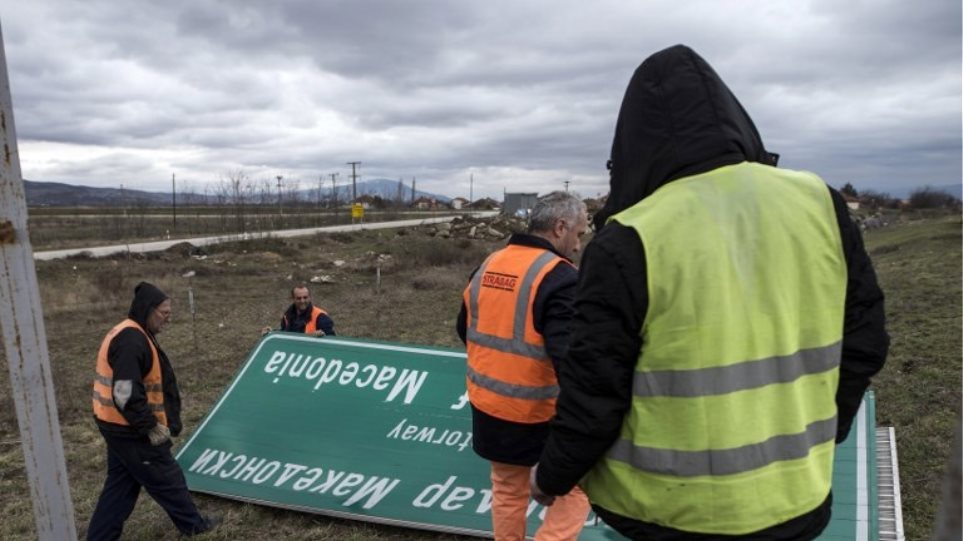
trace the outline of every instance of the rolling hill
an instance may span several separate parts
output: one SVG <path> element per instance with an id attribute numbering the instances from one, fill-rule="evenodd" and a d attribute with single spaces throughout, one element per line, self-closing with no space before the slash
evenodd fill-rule
<path id="1" fill-rule="evenodd" d="M 127 189 L 90 187 L 57 182 L 33 181 L 24 179 L 24 186 L 27 203 L 29 207 L 57 206 L 82 207 L 86 206 L 101 207 L 124 206 L 169 206 L 172 202 L 171 192 L 155 192 Z M 373 179 L 357 183 L 356 187 L 358 196 L 365 195 L 377 196 L 387 200 L 394 200 L 399 196 L 398 181 L 385 179 Z M 218 204 L 219 198 L 212 195 L 193 193 L 189 195 L 177 192 L 177 204 Z M 305 202 L 311 202 L 318 199 L 318 188 L 313 188 L 285 194 L 285 199 L 295 199 Z M 342 184 L 337 186 L 338 201 L 344 201 L 350 197 L 351 185 Z M 414 199 L 421 197 L 434 198 L 443 202 L 450 202 L 450 197 L 417 190 Z M 411 201 L 412 197 L 410 185 L 402 185 L 401 198 L 405 201 Z M 322 187 L 320 195 L 321 200 L 329 200 L 333 191 L 330 187 Z"/>

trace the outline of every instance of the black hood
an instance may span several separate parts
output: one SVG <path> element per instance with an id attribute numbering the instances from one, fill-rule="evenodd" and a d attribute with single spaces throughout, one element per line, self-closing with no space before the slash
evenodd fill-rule
<path id="1" fill-rule="evenodd" d="M 164 292 L 152 284 L 145 282 L 141 282 L 135 287 L 134 291 L 135 295 L 130 307 L 128 314 L 129 318 L 137 322 L 140 326 L 146 330 L 146 322 L 151 310 L 169 298 Z"/>
<path id="2" fill-rule="evenodd" d="M 748 161 L 775 165 L 777 156 L 766 151 L 754 123 L 730 90 L 707 62 L 687 46 L 677 45 L 651 55 L 637 68 L 626 90 L 617 122 L 610 160 L 610 193 L 605 205 L 594 218 L 596 229 L 601 228 L 610 216 L 634 205 L 671 180 L 706 172 L 721 166 Z"/>

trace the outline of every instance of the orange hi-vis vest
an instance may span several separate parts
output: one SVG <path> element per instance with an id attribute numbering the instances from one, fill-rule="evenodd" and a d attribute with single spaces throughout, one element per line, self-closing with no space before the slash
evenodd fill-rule
<path id="1" fill-rule="evenodd" d="M 167 419 L 164 405 L 162 373 L 158 352 L 152 341 L 142 327 L 132 319 L 126 319 L 108 331 L 102 343 L 97 357 L 96 372 L 93 387 L 93 410 L 96 418 L 106 422 L 121 425 L 130 425 L 117 408 L 113 400 L 113 371 L 108 361 L 108 350 L 111 342 L 123 329 L 134 328 L 143 333 L 152 353 L 152 363 L 151 368 L 143 381 L 146 391 L 148 406 L 160 424 L 167 426 Z"/>
<path id="2" fill-rule="evenodd" d="M 469 399 L 473 406 L 487 414 L 503 420 L 528 424 L 546 422 L 554 416 L 556 399 L 559 389 L 553 365 L 545 350 L 543 336 L 534 328 L 533 303 L 539 286 L 546 275 L 560 263 L 569 264 L 565 259 L 545 249 L 515 245 L 509 245 L 503 249 L 491 254 L 477 271 L 463 293 L 463 298 L 467 311 L 467 386 Z"/>
<path id="3" fill-rule="evenodd" d="M 317 320 L 318 316 L 322 315 L 329 315 L 326 311 L 314 305 L 313 304 L 309 321 L 306 324 L 304 331 L 305 334 L 311 334 L 317 331 Z M 286 316 L 283 316 L 287 325 L 288 322 Z"/>

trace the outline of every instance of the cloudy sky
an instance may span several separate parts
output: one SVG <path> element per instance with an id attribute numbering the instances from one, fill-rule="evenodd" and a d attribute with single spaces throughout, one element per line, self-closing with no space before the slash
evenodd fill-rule
<path id="1" fill-rule="evenodd" d="M 0 0 L 0 17 L 12 92 L 22 171 L 26 179 L 164 191 L 175 172 L 179 187 L 201 192 L 235 171 L 262 182 L 279 176 L 306 189 L 337 172 L 339 186 L 349 178 L 349 161 L 361 161 L 361 179 L 417 177 L 417 188 L 450 196 L 467 196 L 472 175 L 475 197 L 511 191 L 547 191 L 569 185 L 587 197 L 607 192 L 606 161 L 623 92 L 634 69 L 647 55 L 680 42 L 691 46 L 714 66 L 752 115 L 769 149 L 782 154 L 781 166 L 814 171 L 836 187 L 846 183 L 901 195 L 920 185 L 958 185 L 961 181 L 961 71 L 961 4 L 959 0 L 902 1 L 768 0 L 527 1 L 203 0 L 126 1 L 113 0 Z"/>

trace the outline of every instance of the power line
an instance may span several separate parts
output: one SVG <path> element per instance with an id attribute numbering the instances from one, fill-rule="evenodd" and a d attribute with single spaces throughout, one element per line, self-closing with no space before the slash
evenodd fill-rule
<path id="1" fill-rule="evenodd" d="M 281 182 L 284 176 L 280 175 L 276 175 L 277 182 L 278 196 L 278 200 L 279 214 L 283 214 L 282 201 L 282 193 L 281 189 L 282 185 Z"/>
<path id="2" fill-rule="evenodd" d="M 173 218 L 172 229 L 176 230 L 176 190 L 175 175 L 176 174 L 172 173 L 172 208 Z"/>
<path id="3" fill-rule="evenodd" d="M 324 175 L 318 175 L 318 209 L 322 208 L 321 207 L 321 190 L 323 189 L 324 179 Z"/>
<path id="4" fill-rule="evenodd" d="M 357 174 L 356 173 L 356 167 L 360 166 L 361 162 L 359 161 L 346 162 L 352 166 L 352 201 L 357 200 L 356 185 Z"/>
<path id="5" fill-rule="evenodd" d="M 336 181 L 336 177 L 339 176 L 339 173 L 336 172 L 328 174 L 331 176 L 332 188 L 333 208 L 337 208 L 337 200 Z"/>

